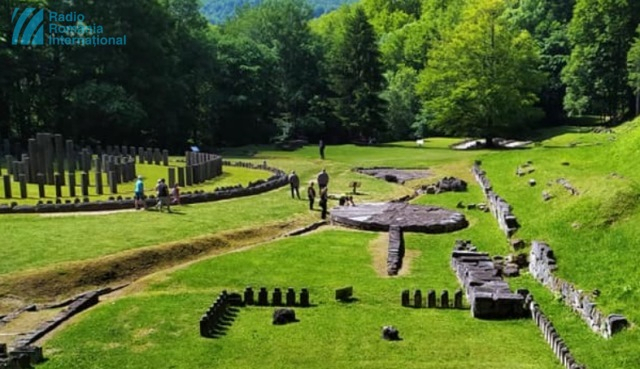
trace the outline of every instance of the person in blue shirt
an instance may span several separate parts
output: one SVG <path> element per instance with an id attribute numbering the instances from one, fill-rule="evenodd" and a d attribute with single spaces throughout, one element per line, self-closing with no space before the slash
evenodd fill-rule
<path id="1" fill-rule="evenodd" d="M 140 175 L 137 180 L 135 184 L 134 193 L 134 201 L 135 209 L 138 210 L 141 208 L 145 208 L 144 195 L 144 188 L 143 177 Z"/>

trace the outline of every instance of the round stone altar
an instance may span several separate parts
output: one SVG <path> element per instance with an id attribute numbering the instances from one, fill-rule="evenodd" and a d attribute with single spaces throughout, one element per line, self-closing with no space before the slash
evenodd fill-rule
<path id="1" fill-rule="evenodd" d="M 404 231 L 428 233 L 444 233 L 456 231 L 467 227 L 468 223 L 463 214 L 438 207 L 407 204 L 408 203 L 366 203 L 355 206 L 339 206 L 331 210 L 331 222 L 361 229 L 375 231 L 388 231 L 390 225 L 400 225 Z"/>

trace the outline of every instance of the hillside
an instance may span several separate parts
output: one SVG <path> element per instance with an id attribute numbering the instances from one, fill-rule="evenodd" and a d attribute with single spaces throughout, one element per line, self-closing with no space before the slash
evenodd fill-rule
<path id="1" fill-rule="evenodd" d="M 201 8 L 201 12 L 212 24 L 219 24 L 223 22 L 234 14 L 236 10 L 244 6 L 253 6 L 257 5 L 262 1 L 258 0 L 203 0 L 203 5 Z M 355 2 L 355 0 L 310 0 L 307 2 L 312 6 L 314 17 L 318 17 L 335 9 L 344 4 L 349 4 Z"/>

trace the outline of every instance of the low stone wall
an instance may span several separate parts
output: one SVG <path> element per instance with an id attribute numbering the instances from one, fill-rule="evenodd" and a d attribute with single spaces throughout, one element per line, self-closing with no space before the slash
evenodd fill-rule
<path id="1" fill-rule="evenodd" d="M 458 279 L 465 289 L 467 298 L 471 306 L 471 315 L 477 318 L 488 319 L 497 319 L 520 318 L 527 316 L 529 312 L 525 303 L 525 296 L 528 291 L 511 292 L 508 283 L 503 280 L 500 269 L 495 266 L 488 253 L 478 252 L 470 242 L 458 240 L 452 253 L 451 265 L 455 272 Z"/>
<path id="2" fill-rule="evenodd" d="M 402 266 L 405 253 L 405 245 L 402 228 L 395 225 L 389 226 L 389 242 L 388 246 L 387 269 L 387 275 L 392 276 L 397 275 Z"/>
<path id="3" fill-rule="evenodd" d="M 534 301 L 532 297 L 529 297 L 529 308 L 532 318 L 540 330 L 553 351 L 555 355 L 563 366 L 568 369 L 583 369 L 586 367 L 578 363 L 573 356 L 565 343 L 555 329 L 552 323 L 541 310 L 538 304 Z"/>
<path id="4" fill-rule="evenodd" d="M 515 216 L 512 212 L 512 208 L 506 201 L 493 191 L 491 183 L 487 177 L 485 171 L 481 169 L 479 163 L 475 163 L 472 168 L 472 172 L 477 182 L 478 182 L 484 193 L 493 216 L 497 219 L 500 229 L 504 232 L 507 237 L 511 237 L 520 226 Z"/>
<path id="5" fill-rule="evenodd" d="M 257 165 L 249 163 L 239 162 L 232 162 L 225 161 L 224 165 L 234 166 L 271 171 L 274 174 L 266 180 L 259 180 L 251 183 L 246 187 L 240 185 L 233 187 L 217 188 L 212 192 L 198 191 L 181 194 L 180 199 L 182 204 L 189 204 L 214 201 L 255 195 L 270 191 L 287 185 L 288 181 L 286 173 L 281 170 L 264 165 Z M 104 211 L 130 209 L 134 208 L 134 200 L 129 198 L 123 198 L 119 196 L 115 200 L 89 202 L 88 197 L 82 200 L 78 199 L 73 201 L 67 200 L 63 204 L 61 201 L 46 203 L 40 203 L 36 205 L 19 205 L 15 202 L 10 205 L 4 205 L 0 204 L 0 214 L 39 213 L 73 212 L 92 211 Z M 146 199 L 147 206 L 152 206 L 156 204 L 153 195 Z"/>
<path id="6" fill-rule="evenodd" d="M 596 308 L 596 303 L 592 301 L 589 295 L 578 289 L 572 284 L 554 275 L 554 272 L 557 268 L 556 261 L 552 250 L 547 244 L 537 241 L 533 241 L 530 253 L 529 268 L 531 275 L 542 284 L 548 288 L 553 292 L 559 294 L 563 301 L 577 313 L 578 313 L 591 329 L 606 338 L 610 337 L 624 328 L 628 325 L 628 321 L 624 316 L 616 314 L 611 314 L 605 317 L 603 313 Z"/>
<path id="7" fill-rule="evenodd" d="M 24 347 L 29 345 L 41 338 L 61 324 L 80 312 L 89 308 L 95 305 L 99 302 L 100 291 L 93 291 L 79 295 L 76 300 L 52 319 L 47 321 L 34 330 L 22 336 L 14 343 L 14 347 Z"/>

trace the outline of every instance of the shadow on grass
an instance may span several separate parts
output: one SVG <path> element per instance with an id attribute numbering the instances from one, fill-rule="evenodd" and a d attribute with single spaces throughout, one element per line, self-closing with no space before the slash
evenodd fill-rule
<path id="1" fill-rule="evenodd" d="M 340 303 L 348 304 L 355 303 L 359 302 L 361 300 L 355 297 L 349 297 L 349 298 L 337 300 Z"/>

